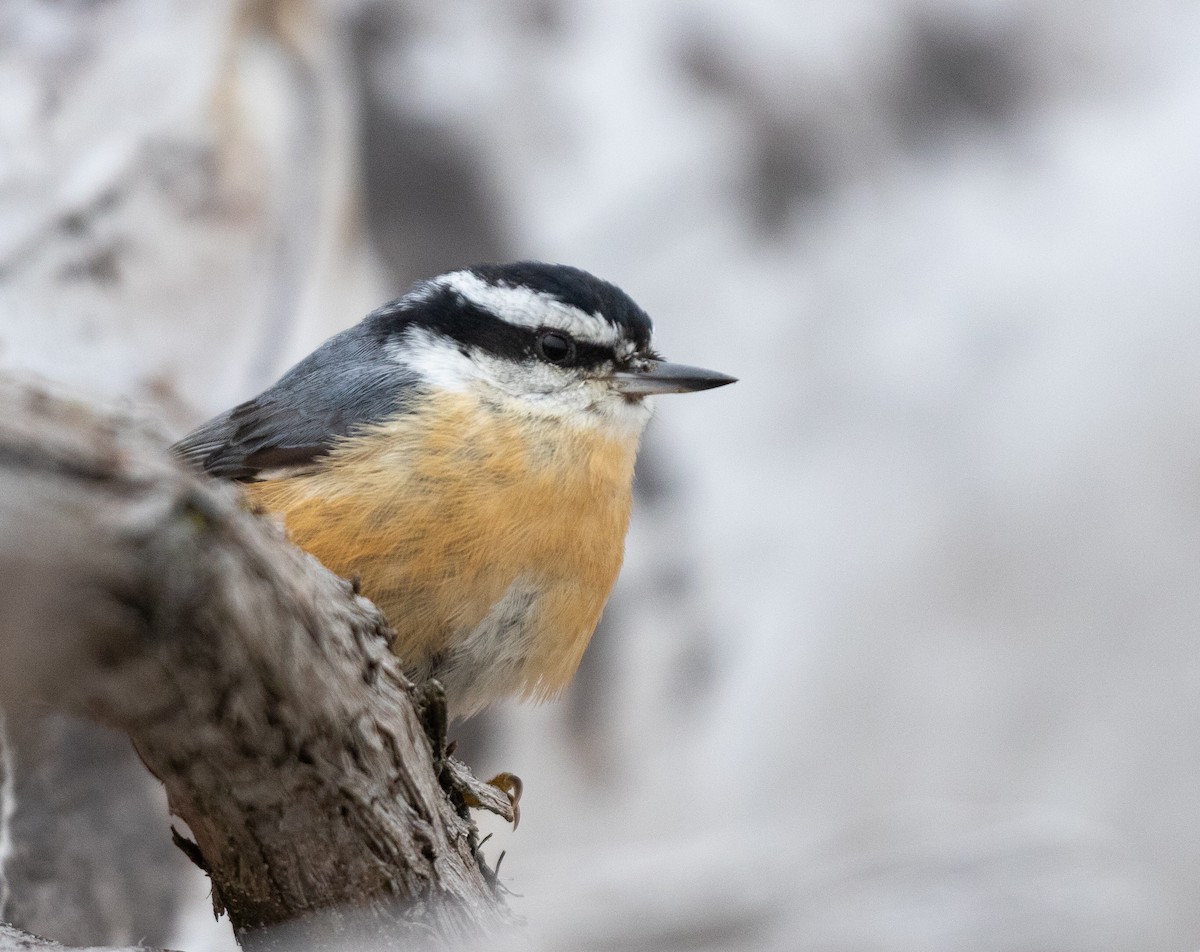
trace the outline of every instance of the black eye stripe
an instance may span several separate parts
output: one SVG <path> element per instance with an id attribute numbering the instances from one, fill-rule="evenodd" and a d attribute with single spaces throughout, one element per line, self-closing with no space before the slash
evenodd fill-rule
<path id="1" fill-rule="evenodd" d="M 529 328 L 511 324 L 485 309 L 466 301 L 448 289 L 403 314 L 405 324 L 426 327 L 465 346 L 475 347 L 499 358 L 516 361 L 538 360 L 538 337 L 548 331 L 553 331 L 567 337 L 572 336 L 553 327 Z M 592 368 L 615 362 L 614 348 L 571 338 L 575 345 L 574 358 L 562 366 Z"/>
<path id="2" fill-rule="evenodd" d="M 583 342 L 576 340 L 576 350 L 575 357 L 572 362 L 574 366 L 589 367 L 597 367 L 609 363 L 614 363 L 616 359 L 614 350 L 609 347 Z"/>

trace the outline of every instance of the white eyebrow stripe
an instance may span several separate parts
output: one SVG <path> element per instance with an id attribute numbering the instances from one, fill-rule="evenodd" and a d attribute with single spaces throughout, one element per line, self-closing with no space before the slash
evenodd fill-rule
<path id="1" fill-rule="evenodd" d="M 588 314 L 575 307 L 564 303 L 548 293 L 520 286 L 492 285 L 468 270 L 448 273 L 436 279 L 433 283 L 453 290 L 469 302 L 493 313 L 512 324 L 530 328 L 550 327 L 566 332 L 578 340 L 600 346 L 615 347 L 622 339 L 619 330 L 598 313 Z"/>

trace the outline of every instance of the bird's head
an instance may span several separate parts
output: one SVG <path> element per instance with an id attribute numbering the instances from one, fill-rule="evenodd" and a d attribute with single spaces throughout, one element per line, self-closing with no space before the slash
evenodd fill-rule
<path id="1" fill-rule="evenodd" d="M 531 414 L 578 425 L 640 432 L 649 418 L 647 395 L 701 391 L 731 383 L 736 379 L 718 372 L 666 362 L 652 349 L 652 320 L 624 291 L 581 270 L 569 266 L 524 262 L 512 264 L 474 266 L 420 283 L 394 306 L 392 317 L 401 319 L 388 345 L 392 358 L 406 367 L 423 387 L 468 394 Z"/>

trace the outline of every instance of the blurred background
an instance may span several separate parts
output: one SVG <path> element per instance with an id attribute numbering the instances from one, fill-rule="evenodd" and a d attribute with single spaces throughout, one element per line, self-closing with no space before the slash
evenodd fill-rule
<path id="1" fill-rule="evenodd" d="M 6 0 L 0 8 L 0 368 L 43 375 L 95 396 L 149 407 L 173 434 L 256 392 L 316 345 L 416 279 L 476 261 L 535 258 L 579 265 L 622 286 L 655 317 L 664 354 L 740 376 L 735 388 L 660 402 L 642 459 L 625 571 L 577 680 L 558 704 L 503 709 L 459 727 L 460 748 L 481 775 L 511 769 L 527 784 L 519 831 L 482 820 L 535 948 L 944 951 L 1200 949 L 1200 441 L 1200 5 L 1182 0 L 609 0 Z M 233 949 L 227 924 L 213 922 L 203 877 L 171 849 L 161 796 L 110 738 L 82 743 L 71 724 L 19 751 L 18 768 L 53 750 L 73 785 L 18 770 L 11 842 L 0 847 L 13 879 L 42 889 L 41 913 L 11 895 L 7 915 L 70 941 L 147 940 L 199 952 Z M 95 855 L 111 839 L 97 878 L 127 921 L 65 925 L 55 850 Z M 76 786 L 93 765 L 122 808 L 106 812 Z"/>

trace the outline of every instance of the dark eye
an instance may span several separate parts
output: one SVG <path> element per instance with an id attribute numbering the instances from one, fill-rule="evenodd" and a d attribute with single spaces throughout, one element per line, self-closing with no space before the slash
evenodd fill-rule
<path id="1" fill-rule="evenodd" d="M 544 331 L 538 337 L 536 343 L 536 351 L 539 356 L 550 363 L 562 365 L 568 363 L 574 358 L 576 350 L 574 341 L 566 334 L 555 331 Z"/>

